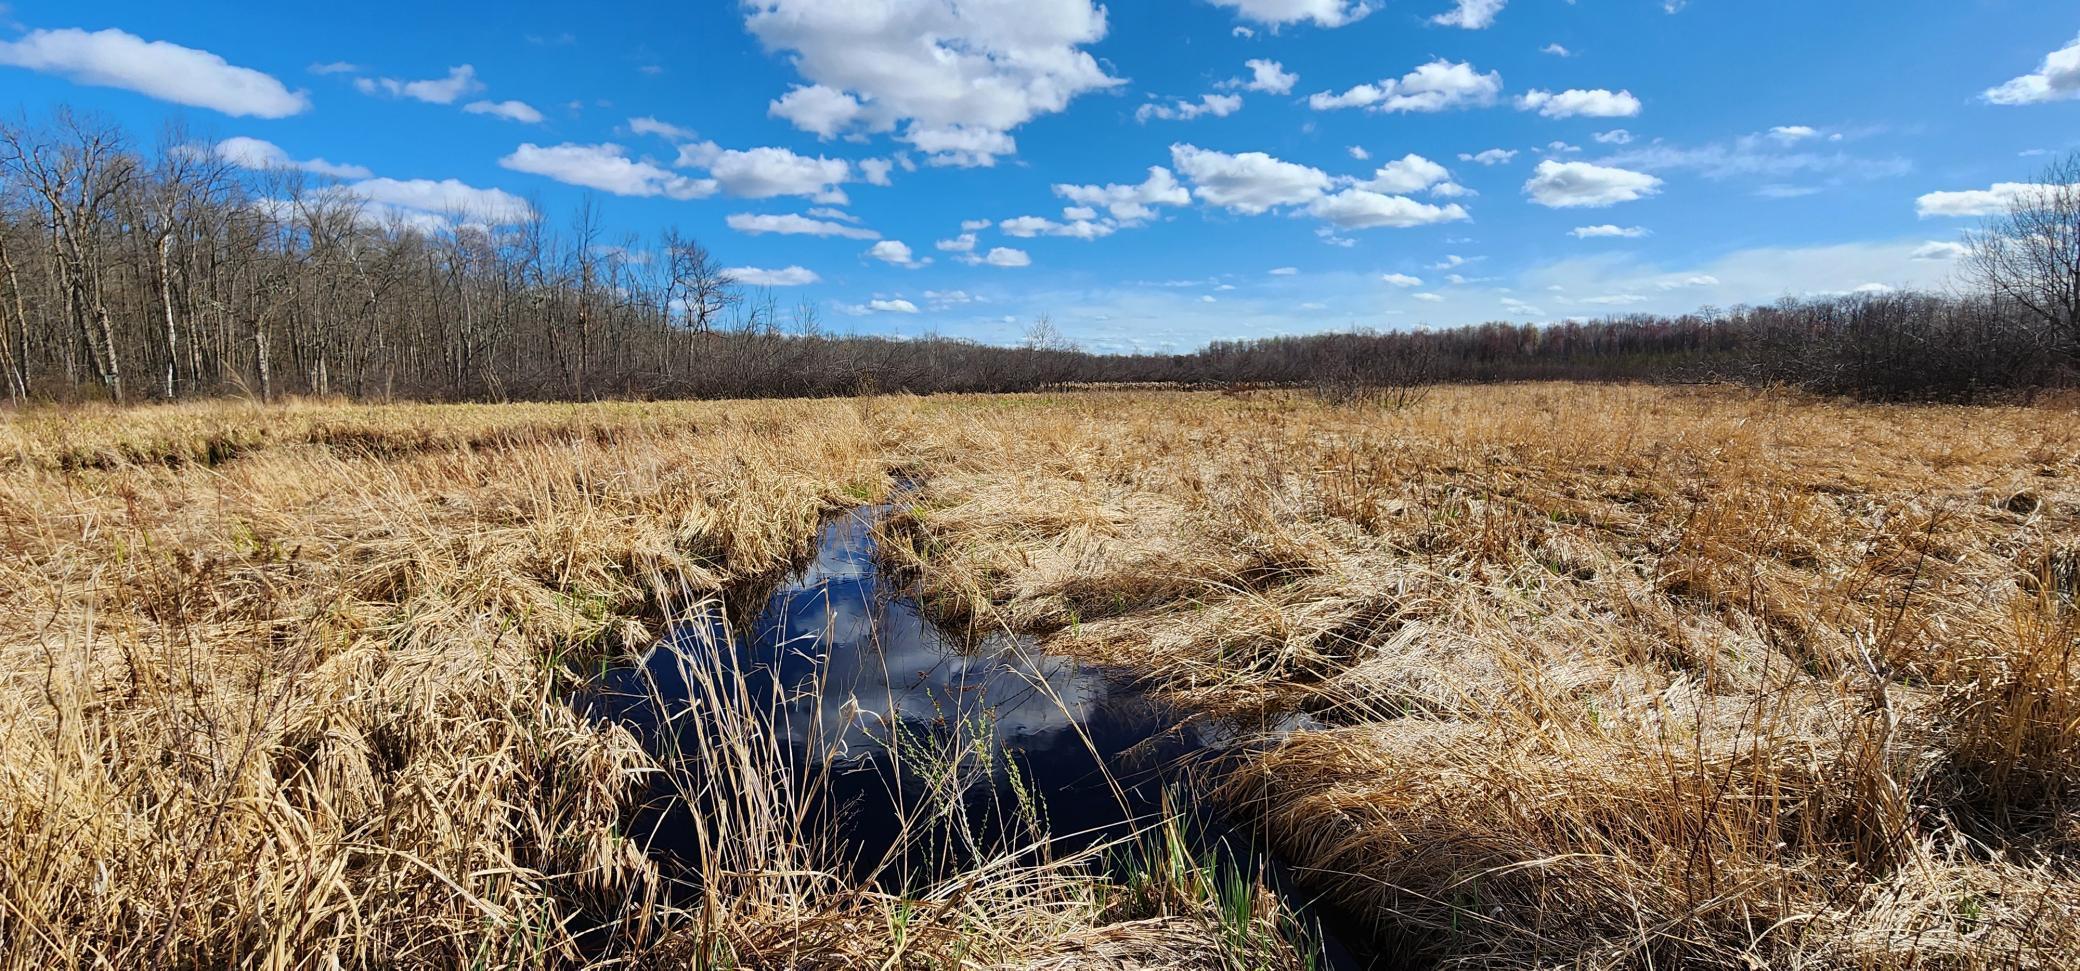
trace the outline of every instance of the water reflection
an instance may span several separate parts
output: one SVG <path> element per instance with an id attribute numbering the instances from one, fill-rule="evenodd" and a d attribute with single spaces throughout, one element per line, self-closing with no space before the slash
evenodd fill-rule
<path id="1" fill-rule="evenodd" d="M 605 677 L 593 708 L 628 725 L 653 746 L 664 744 L 675 715 L 696 693 L 687 681 L 688 660 L 726 651 L 736 675 L 804 770 L 832 765 L 832 807 L 846 812 L 844 832 L 858 861 L 874 864 L 895 844 L 906 811 L 953 795 L 968 808 L 960 844 L 939 846 L 957 857 L 996 851 L 1026 828 L 1045 829 L 1055 850 L 1072 850 L 1147 823 L 1162 807 L 1162 787 L 1199 741 L 1142 694 L 1101 670 L 1040 653 L 1020 639 L 997 636 L 969 646 L 927 620 L 915 602 L 890 590 L 876 562 L 872 528 L 889 510 L 879 506 L 839 516 L 824 527 L 815 558 L 776 590 L 745 636 L 733 639 L 718 613 L 681 625 L 644 657 L 642 666 Z M 666 825 L 658 833 L 668 848 L 673 836 Z"/>

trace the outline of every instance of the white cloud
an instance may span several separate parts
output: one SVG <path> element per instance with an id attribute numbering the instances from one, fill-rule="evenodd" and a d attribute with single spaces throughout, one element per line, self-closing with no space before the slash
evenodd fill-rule
<path id="1" fill-rule="evenodd" d="M 1361 184 L 1366 188 L 1388 194 L 1403 194 L 1416 192 L 1443 183 L 1449 183 L 1450 173 L 1443 165 L 1412 153 L 1399 160 L 1387 163 L 1377 169 L 1373 180 Z"/>
<path id="2" fill-rule="evenodd" d="M 474 220 L 496 225 L 511 224 L 532 218 L 533 210 L 524 199 L 502 190 L 477 188 L 453 179 L 440 180 L 375 178 L 356 182 L 346 187 L 346 191 L 375 203 L 425 214 L 458 216 L 465 220 Z"/>
<path id="3" fill-rule="evenodd" d="M 1351 158 L 1361 161 L 1369 160 L 1371 156 L 1370 152 L 1361 146 L 1348 146 L 1347 151 Z"/>
<path id="4" fill-rule="evenodd" d="M 1431 292 L 1416 293 L 1412 295 L 1414 299 L 1425 302 L 1434 303 L 1443 302 L 1445 298 L 1438 294 Z"/>
<path id="5" fill-rule="evenodd" d="M 1473 162 L 1486 166 L 1506 164 L 1512 161 L 1519 153 L 1515 150 L 1507 150 L 1499 148 L 1492 148 L 1475 154 L 1459 154 L 1459 160 Z"/>
<path id="6" fill-rule="evenodd" d="M 1318 26 L 1330 28 L 1340 27 L 1364 18 L 1378 8 L 1376 0 L 1211 0 L 1218 5 L 1233 8 L 1240 17 L 1276 28 L 1286 24 L 1310 21 Z"/>
<path id="7" fill-rule="evenodd" d="M 648 116 L 631 118 L 628 123 L 630 132 L 637 135 L 653 135 L 676 141 L 686 141 L 694 138 L 696 133 L 683 127 Z"/>
<path id="8" fill-rule="evenodd" d="M 1198 197 L 1211 204 L 1244 214 L 1259 214 L 1277 206 L 1309 203 L 1321 196 L 1333 182 L 1326 173 L 1310 167 L 1280 160 L 1261 152 L 1247 152 L 1233 155 L 1199 148 L 1188 144 L 1174 144 L 1171 148 L 1173 163 L 1191 182 Z"/>
<path id="9" fill-rule="evenodd" d="M 1546 45 L 1539 50 L 1543 53 L 1565 58 L 1573 56 L 1573 52 L 1565 46 L 1555 42 Z"/>
<path id="10" fill-rule="evenodd" d="M 1288 266 L 1271 269 L 1268 273 L 1275 276 L 1294 276 L 1300 274 L 1298 268 Z"/>
<path id="11" fill-rule="evenodd" d="M 463 109 L 467 113 L 486 114 L 513 121 L 529 124 L 540 123 L 544 116 L 536 109 L 522 101 L 514 100 L 499 101 L 479 100 L 465 105 Z"/>
<path id="12" fill-rule="evenodd" d="M 1383 274 L 1380 278 L 1383 282 L 1396 287 L 1409 288 L 1421 286 L 1423 282 L 1420 278 L 1410 275 L 1398 273 Z"/>
<path id="13" fill-rule="evenodd" d="M 1310 213 L 1343 229 L 1359 229 L 1389 227 L 1402 228 L 1469 219 L 1466 209 L 1456 204 L 1441 206 L 1418 202 L 1402 196 L 1395 196 L 1354 188 L 1319 198 L 1308 207 Z"/>
<path id="14" fill-rule="evenodd" d="M 1157 206 L 1184 206 L 1191 202 L 1191 194 L 1177 181 L 1170 169 L 1152 165 L 1148 170 L 1148 176 L 1142 183 L 1130 185 L 1117 184 L 1087 185 L 1055 184 L 1051 189 L 1056 195 L 1075 203 L 1106 208 L 1113 218 L 1124 224 L 1132 224 L 1153 218 Z"/>
<path id="15" fill-rule="evenodd" d="M 1968 249 L 1965 245 L 1955 242 L 1930 241 L 1916 248 L 1910 253 L 1910 258 L 1919 261 L 1945 261 L 1954 260 L 1967 255 Z"/>
<path id="16" fill-rule="evenodd" d="M 1001 221 L 997 227 L 1007 235 L 1019 238 L 1032 238 L 1038 236 L 1057 236 L 1091 240 L 1111 235 L 1117 228 L 1114 224 L 1087 219 L 1071 219 L 1064 224 L 1036 216 L 1023 216 Z"/>
<path id="17" fill-rule="evenodd" d="M 822 85 L 797 85 L 784 95 L 769 104 L 769 115 L 787 120 L 799 129 L 827 139 L 835 136 L 861 119 L 864 112 L 861 102 L 850 94 Z"/>
<path id="18" fill-rule="evenodd" d="M 1595 141 L 1601 144 L 1610 144 L 1623 145 L 1631 143 L 1634 139 L 1633 133 L 1621 128 L 1597 133 L 1593 137 Z"/>
<path id="19" fill-rule="evenodd" d="M 1812 127 L 1801 125 L 1777 126 L 1770 129 L 1770 136 L 1783 143 L 1790 144 L 1819 136 L 1819 132 Z"/>
<path id="20" fill-rule="evenodd" d="M 2080 36 L 2074 41 L 2046 56 L 2036 72 L 2017 77 L 1982 93 L 1984 101 L 2000 105 L 2019 105 L 2080 98 Z"/>
<path id="21" fill-rule="evenodd" d="M 972 233 L 990 228 L 993 224 L 992 220 L 984 218 L 963 220 L 960 224 L 961 230 L 965 233 Z"/>
<path id="22" fill-rule="evenodd" d="M 814 201 L 843 205 L 846 201 L 845 193 L 837 186 L 851 179 L 852 169 L 849 162 L 839 159 L 801 156 L 785 148 L 761 147 L 744 150 L 724 150 L 711 141 L 682 146 L 678 158 L 679 166 L 697 166 L 707 169 L 715 184 L 732 196 L 756 199 L 793 195 L 811 197 Z"/>
<path id="23" fill-rule="evenodd" d="M 731 229 L 751 235 L 775 234 L 788 235 L 831 236 L 854 239 L 871 240 L 880 238 L 878 233 L 868 229 L 833 221 L 815 219 L 797 214 L 754 214 L 736 213 L 726 217 L 726 223 Z"/>
<path id="24" fill-rule="evenodd" d="M 805 130 L 827 138 L 856 127 L 871 131 L 895 131 L 938 164 L 987 165 L 1016 148 L 1008 132 L 1039 115 L 1061 112 L 1078 95 L 1119 85 L 1082 46 L 1099 41 L 1108 32 L 1105 11 L 1088 0 L 1024 0 L 1020 2 L 949 3 L 944 0 L 886 0 L 868 5 L 842 0 L 746 0 L 746 27 L 768 50 L 791 52 L 794 66 L 808 82 L 771 104 L 771 112 Z"/>
<path id="25" fill-rule="evenodd" d="M 1317 111 L 1359 107 L 1381 112 L 1432 112 L 1492 104 L 1503 88 L 1499 72 L 1480 73 L 1468 63 L 1452 63 L 1441 58 L 1420 66 L 1398 79 L 1388 79 L 1372 84 L 1360 84 L 1339 94 L 1322 92 L 1309 96 L 1309 106 Z"/>
<path id="26" fill-rule="evenodd" d="M 1524 190 L 1536 204 L 1553 208 L 1603 207 L 1640 199 L 1658 193 L 1662 184 L 1660 178 L 1630 170 L 1581 162 L 1561 162 L 1547 160 L 1540 163 L 1531 179 L 1526 182 Z"/>
<path id="27" fill-rule="evenodd" d="M 212 148 L 217 157 L 242 168 L 257 170 L 278 169 L 291 169 L 339 179 L 367 179 L 373 173 L 363 166 L 333 163 L 320 158 L 299 161 L 291 158 L 283 149 L 267 141 L 243 136 L 235 136 L 221 141 Z"/>
<path id="28" fill-rule="evenodd" d="M 929 258 L 921 261 L 917 260 L 908 245 L 897 240 L 883 240 L 876 243 L 868 250 L 866 255 L 889 264 L 912 269 L 919 268 L 929 263 Z"/>
<path id="29" fill-rule="evenodd" d="M 326 75 L 357 72 L 361 70 L 359 66 L 351 62 L 335 61 L 333 62 L 313 63 L 307 69 L 309 73 L 320 75 Z"/>
<path id="30" fill-rule="evenodd" d="M 1246 90 L 1278 95 L 1288 95 L 1299 79 L 1299 75 L 1286 72 L 1280 62 L 1266 59 L 1252 59 L 1245 62 L 1245 66 L 1251 70 L 1253 76 L 1248 80 L 1234 79 L 1229 82 L 1229 86 L 1239 86 Z"/>
<path id="31" fill-rule="evenodd" d="M 919 312 L 918 306 L 906 299 L 872 299 L 867 305 L 868 309 L 875 312 L 914 314 Z"/>
<path id="32" fill-rule="evenodd" d="M 624 196 L 647 197 L 662 196 L 680 200 L 701 198 L 714 194 L 717 187 L 713 180 L 697 180 L 684 177 L 653 163 L 627 157 L 620 146 L 613 144 L 587 145 L 568 143 L 545 147 L 524 143 L 498 162 L 503 168 L 544 176 L 564 183 Z"/>
<path id="33" fill-rule="evenodd" d="M 394 97 L 406 97 L 425 102 L 445 105 L 453 103 L 462 97 L 483 90 L 485 85 L 476 80 L 473 66 L 466 64 L 451 68 L 444 78 L 412 81 L 403 81 L 385 77 L 356 79 L 356 87 L 365 94 L 386 93 Z"/>
<path id="34" fill-rule="evenodd" d="M 1600 238 L 1641 238 L 1650 234 L 1648 230 L 1642 227 L 1623 227 L 1611 224 L 1577 227 L 1569 234 L 1579 239 Z"/>
<path id="35" fill-rule="evenodd" d="M 1639 100 L 1628 91 L 1613 92 L 1603 89 L 1571 89 L 1557 93 L 1540 90 L 1534 90 L 1520 97 L 1517 105 L 1524 110 L 1536 110 L 1540 115 L 1550 118 L 1589 117 L 1631 117 L 1639 114 L 1642 106 Z"/>
<path id="36" fill-rule="evenodd" d="M 1802 174 L 1834 173 L 1841 176 L 1868 179 L 1896 176 L 1912 170 L 1912 162 L 1901 158 L 1883 159 L 1862 158 L 1839 152 L 1793 151 L 1780 140 L 1766 133 L 1745 135 L 1729 143 L 1714 143 L 1688 148 L 1658 142 L 1621 151 L 1600 161 L 1606 164 L 1652 171 L 1675 169 L 1693 169 L 1712 179 L 1755 176 L 1783 179 Z"/>
<path id="37" fill-rule="evenodd" d="M 1242 97 L 1234 95 L 1206 94 L 1197 102 L 1178 100 L 1168 104 L 1152 102 L 1142 104 L 1135 112 L 1136 120 L 1144 124 L 1152 118 L 1167 120 L 1191 120 L 1204 115 L 1225 117 L 1239 110 L 1242 105 Z"/>
<path id="38" fill-rule="evenodd" d="M 986 265 L 1002 268 L 1016 268 L 1030 266 L 1031 262 L 1029 255 L 1023 251 L 1013 248 L 997 247 L 990 250 L 979 262 Z"/>
<path id="39" fill-rule="evenodd" d="M 1925 194 L 1917 198 L 1917 214 L 1922 217 L 1971 217 L 1997 215 L 2007 212 L 2013 203 L 2033 195 L 2056 192 L 2059 187 L 2038 183 L 1998 183 L 1985 190 L 1942 191 Z"/>
<path id="40" fill-rule="evenodd" d="M 740 284 L 755 287 L 784 287 L 808 285 L 820 282 L 820 276 L 813 271 L 798 265 L 793 265 L 780 269 L 769 269 L 753 267 L 738 267 L 725 270 L 725 274 Z"/>
<path id="41" fill-rule="evenodd" d="M 1469 29 L 1483 29 L 1491 25 L 1508 0 L 1455 0 L 1456 8 L 1431 18 L 1432 23 Z"/>
<path id="42" fill-rule="evenodd" d="M 952 239 L 940 240 L 935 243 L 935 247 L 942 252 L 969 253 L 975 249 L 979 238 L 972 232 L 965 232 Z"/>
<path id="43" fill-rule="evenodd" d="M 58 75 L 82 84 L 127 90 L 172 103 L 209 109 L 237 117 L 284 118 L 308 110 L 311 104 L 305 94 L 288 90 L 280 81 L 260 71 L 231 65 L 218 55 L 161 41 L 149 41 L 114 28 L 93 32 L 69 29 L 34 30 L 13 41 L 0 41 L 0 64 Z"/>
<path id="44" fill-rule="evenodd" d="M 862 159 L 858 164 L 864 181 L 870 185 L 886 187 L 892 185 L 891 173 L 896 164 L 890 160 L 877 158 Z"/>

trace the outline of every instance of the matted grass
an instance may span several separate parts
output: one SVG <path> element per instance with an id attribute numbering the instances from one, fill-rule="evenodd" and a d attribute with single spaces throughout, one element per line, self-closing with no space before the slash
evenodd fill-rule
<path id="1" fill-rule="evenodd" d="M 818 852 L 778 754 L 754 744 L 745 709 L 713 704 L 690 715 L 730 750 L 707 769 L 739 778 L 688 889 L 665 893 L 668 877 L 626 832 L 659 764 L 623 731 L 586 722 L 563 699 L 605 664 L 647 647 L 674 613 L 774 574 L 805 554 L 825 514 L 886 493 L 888 428 L 911 402 L 453 407 L 213 404 L 0 415 L 0 967 L 564 967 L 628 965 L 836 967 L 1292 963 L 1298 959 L 1282 941 L 1235 943 L 1233 909 L 1182 884 L 1157 907 L 1106 882 L 1086 860 L 995 859 L 901 896 L 846 882 L 844 861 Z M 1254 897 L 1245 922 L 1276 920 L 1276 902 Z"/>
<path id="2" fill-rule="evenodd" d="M 903 542 L 942 617 L 1041 633 L 1048 649 L 1139 669 L 1157 689 L 1202 712 L 1313 716 L 1324 728 L 1285 737 L 1223 781 L 1221 793 L 1346 907 L 1442 962 L 1481 966 L 2080 967 L 2080 613 L 2080 417 L 2067 408 L 1875 407 L 1743 391 L 1537 385 L 1443 389 L 1406 408 L 1334 407 L 1291 396 L 1139 395 L 931 403 L 901 437 L 928 478 Z"/>
<path id="3" fill-rule="evenodd" d="M 919 485 L 883 548 L 916 570 L 928 608 L 951 624 L 1036 634 L 1047 649 L 1130 668 L 1187 711 L 1256 723 L 1306 713 L 1314 729 L 1268 737 L 1218 787 L 1313 884 L 1390 939 L 1445 963 L 1492 967 L 2080 967 L 2080 418 L 2069 408 L 1879 407 L 1732 390 L 1534 385 L 1439 389 L 1407 407 L 1331 406 L 1300 396 L 1120 392 L 824 402 L 457 407 L 211 404 L 0 415 L 0 964 L 7 966 L 374 966 L 1232 967 L 1297 964 L 1273 902 L 1152 851 L 1138 876 L 1111 883 L 1084 860 L 997 859 L 900 895 L 849 883 L 800 822 L 802 793 L 758 787 L 777 770 L 721 691 L 702 717 L 736 799 L 704 843 L 698 894 L 676 894 L 625 831 L 657 761 L 620 731 L 586 723 L 562 699 L 605 664 L 645 647 L 679 610 L 754 587 L 802 555 L 828 512 L 884 496 L 893 471 Z"/>

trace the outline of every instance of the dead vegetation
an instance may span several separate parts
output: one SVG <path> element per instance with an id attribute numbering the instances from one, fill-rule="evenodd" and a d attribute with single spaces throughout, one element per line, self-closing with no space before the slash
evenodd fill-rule
<path id="1" fill-rule="evenodd" d="M 804 804 L 724 692 L 707 708 L 705 778 L 732 797 L 707 834 L 690 896 L 628 834 L 635 802 L 660 764 L 624 733 L 585 722 L 562 701 L 605 663 L 647 646 L 670 617 L 790 564 L 829 511 L 882 497 L 894 470 L 920 486 L 883 547 L 915 568 L 927 606 L 949 622 L 1039 634 L 1046 648 L 1131 668 L 1191 710 L 1249 720 L 1307 713 L 1315 728 L 1277 738 L 1217 783 L 1304 877 L 1389 939 L 1445 964 L 1490 967 L 2069 967 L 2080 961 L 2080 419 L 2068 408 L 1871 407 L 1753 392 L 1547 385 L 1440 389 L 1396 407 L 1326 403 L 1307 395 L 1158 393 L 667 405 L 393 407 L 208 405 L 25 412 L 0 418 L 0 958 L 5 967 L 257 966 L 1295 967 L 1276 903 L 1158 848 L 1124 884 L 1097 877 L 1089 860 L 996 859 L 902 894 L 856 885 L 802 822 Z"/>
<path id="2" fill-rule="evenodd" d="M 2080 962 L 2080 671 L 2071 564 L 2080 525 L 2080 422 L 2070 410 L 1862 407 L 1777 394 L 1563 386 L 1445 389 L 1408 408 L 1334 407 L 1296 397 L 1161 397 L 934 403 L 902 437 L 930 476 L 904 545 L 943 615 L 1045 633 L 1048 648 L 1143 670 L 1158 688 L 1203 711 L 1311 715 L 1325 727 L 1286 737 L 1222 782 L 1222 795 L 1259 821 L 1272 843 L 1351 909 L 1442 962 L 1477 966 L 2066 967 Z"/>
<path id="3" fill-rule="evenodd" d="M 188 405 L 132 410 L 33 411 L 0 418 L 0 964 L 6 967 L 562 967 L 626 965 L 841 967 L 1126 966 L 1150 954 L 1225 955 L 1215 902 L 1194 897 L 1124 915 L 1084 861 L 996 861 L 902 897 L 847 883 L 801 832 L 800 794 L 774 790 L 772 756 L 732 738 L 739 799 L 688 897 L 630 835 L 629 821 L 658 763 L 624 732 L 586 722 L 563 699 L 608 660 L 647 646 L 673 613 L 784 567 L 801 556 L 824 515 L 886 491 L 885 416 L 911 406 L 888 403 L 411 407 Z M 744 712 L 707 711 L 718 732 Z"/>

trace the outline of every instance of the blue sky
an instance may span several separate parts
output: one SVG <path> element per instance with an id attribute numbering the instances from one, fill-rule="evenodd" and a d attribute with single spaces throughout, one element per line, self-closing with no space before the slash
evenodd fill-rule
<path id="1" fill-rule="evenodd" d="M 237 164 L 303 167 L 369 199 L 373 213 L 434 224 L 460 210 L 493 223 L 533 209 L 562 222 L 590 192 L 617 241 L 678 226 L 788 304 L 811 299 L 836 330 L 1013 340 L 1036 313 L 1093 349 L 1173 349 L 1219 339 L 1355 327 L 1389 328 L 1691 309 L 1869 287 L 1943 287 L 1952 277 L 1952 243 L 2056 153 L 2080 146 L 2080 7 L 2041 0 L 1385 0 L 1136 0 L 763 0 L 663 5 L 388 3 L 285 5 L 21 2 L 0 10 L 0 107 L 34 117 L 60 102 L 105 114 L 147 141 L 171 117 Z"/>

